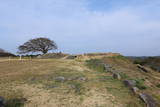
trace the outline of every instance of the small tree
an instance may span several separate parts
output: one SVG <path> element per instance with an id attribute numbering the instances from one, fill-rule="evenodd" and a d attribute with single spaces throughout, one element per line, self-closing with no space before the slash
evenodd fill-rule
<path id="1" fill-rule="evenodd" d="M 45 54 L 50 50 L 54 50 L 58 48 L 56 44 L 53 40 L 51 40 L 48 38 L 41 38 L 43 37 L 39 38 L 32 39 L 26 42 L 22 45 L 19 46 L 18 49 L 19 50 L 18 53 L 23 54 L 33 52 L 43 52 L 41 53 Z"/>

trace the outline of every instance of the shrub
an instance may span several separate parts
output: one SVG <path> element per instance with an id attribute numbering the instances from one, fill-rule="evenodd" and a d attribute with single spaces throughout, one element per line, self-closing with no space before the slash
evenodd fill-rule
<path id="1" fill-rule="evenodd" d="M 144 60 L 141 59 L 137 59 L 133 61 L 134 64 L 138 64 L 143 65 L 146 63 Z"/>
<path id="2" fill-rule="evenodd" d="M 159 84 L 157 85 L 155 86 L 159 88 L 160 88 L 160 84 Z"/>

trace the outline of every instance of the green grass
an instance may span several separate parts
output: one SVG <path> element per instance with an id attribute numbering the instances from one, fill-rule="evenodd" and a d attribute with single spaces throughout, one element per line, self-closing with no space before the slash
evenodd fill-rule
<path id="1" fill-rule="evenodd" d="M 68 82 L 68 83 L 72 89 L 73 89 L 75 94 L 80 95 L 84 94 L 84 92 L 85 88 L 84 88 L 82 83 L 80 82 L 75 81 L 72 81 Z"/>
<path id="2" fill-rule="evenodd" d="M 11 99 L 7 100 L 6 106 L 4 107 L 23 107 L 25 102 L 26 102 L 26 99 L 24 98 L 13 98 L 15 99 Z"/>
<path id="3" fill-rule="evenodd" d="M 142 79 L 136 79 L 135 82 L 136 80 L 136 85 L 140 90 L 144 90 L 147 89 L 147 86 L 145 86 L 144 81 L 146 80 Z"/>
<path id="4" fill-rule="evenodd" d="M 128 58 L 124 56 L 120 55 L 111 57 L 109 57 L 115 59 L 128 60 Z"/>
<path id="5" fill-rule="evenodd" d="M 120 72 L 122 73 L 119 73 L 122 79 L 129 79 L 129 77 L 126 73 Z"/>
<path id="6" fill-rule="evenodd" d="M 108 79 L 106 79 L 106 88 L 108 92 L 112 93 L 112 96 L 113 94 L 116 98 L 117 99 L 122 100 L 120 101 L 126 104 L 126 107 L 143 107 L 144 105 L 144 103 L 133 95 L 131 91 L 125 86 L 124 85 L 121 81 L 113 79 L 108 77 Z M 128 100 L 131 99 L 132 99 L 132 101 Z M 126 99 L 123 99 L 124 98 Z"/>
<path id="7" fill-rule="evenodd" d="M 86 64 L 90 69 L 93 69 L 99 72 L 104 72 L 105 70 L 105 68 L 103 64 L 102 65 L 103 62 L 99 59 L 90 59 L 92 60 L 88 60 L 87 59 Z"/>
<path id="8" fill-rule="evenodd" d="M 85 62 L 79 62 L 71 60 L 41 60 L 25 61 L 21 62 L 17 61 L 10 62 L 5 62 L 0 64 L 1 70 L 0 74 L 2 78 L 0 80 L 0 96 L 4 96 L 8 101 L 8 107 L 10 107 L 10 105 L 14 105 L 15 107 L 19 107 L 30 102 L 25 102 L 28 97 L 26 96 L 31 96 L 31 100 L 32 104 L 32 98 L 38 99 L 38 102 L 43 102 L 43 97 L 49 95 L 53 102 L 56 101 L 57 104 L 61 106 L 65 103 L 66 106 L 72 106 L 72 105 L 80 107 L 82 103 L 86 102 L 92 106 L 97 107 L 94 105 L 101 106 L 109 104 L 115 104 L 119 103 L 123 105 L 132 105 L 130 104 L 139 105 L 136 107 L 142 107 L 138 99 L 131 93 L 129 89 L 125 87 L 121 81 L 113 79 L 111 74 L 104 72 L 104 67 L 101 60 L 96 59 L 92 59 Z M 63 81 L 58 81 L 54 78 L 63 76 L 66 79 Z M 105 97 L 108 102 L 103 102 L 104 104 L 100 103 Z M 14 87 L 17 87 L 18 85 L 23 93 L 22 93 Z M 86 81 L 78 80 L 82 77 L 87 79 Z M 10 91 L 13 87 L 16 91 L 17 92 Z M 108 98 L 109 95 L 113 96 L 113 99 Z M 34 94 L 28 92 L 32 92 L 36 92 Z M 124 73 L 124 77 L 127 77 Z M 99 98 L 97 100 L 97 94 Z M 9 89 L 6 87 L 10 87 Z"/>

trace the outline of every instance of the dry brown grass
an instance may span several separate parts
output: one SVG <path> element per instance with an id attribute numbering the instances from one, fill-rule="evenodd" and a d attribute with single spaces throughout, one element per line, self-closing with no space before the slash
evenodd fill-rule
<path id="1" fill-rule="evenodd" d="M 109 57 L 118 56 L 121 54 L 117 53 L 87 53 L 89 54 L 78 55 L 77 59 L 79 60 L 83 60 L 82 61 L 84 60 L 95 59 L 100 59 L 104 57 Z"/>
<path id="2" fill-rule="evenodd" d="M 22 60 L 24 61 L 15 60 L 7 61 L 9 60 L 4 60 L 0 62 L 0 95 L 13 102 L 9 103 L 16 103 L 16 101 L 20 101 L 20 106 L 31 107 L 142 107 L 143 103 L 139 99 L 132 95 L 128 89 L 119 81 L 113 79 L 109 73 L 102 72 L 98 72 L 90 69 L 85 66 L 85 62 L 81 61 L 74 60 L 52 59 L 53 60 L 45 59 L 34 59 L 32 60 Z M 75 78 L 84 77 L 88 79 L 86 81 L 74 80 L 67 80 L 63 82 L 55 81 L 54 77 L 62 76 L 66 78 Z M 22 101 L 24 98 L 28 101 Z M 14 99 L 21 99 L 19 100 L 12 100 Z"/>

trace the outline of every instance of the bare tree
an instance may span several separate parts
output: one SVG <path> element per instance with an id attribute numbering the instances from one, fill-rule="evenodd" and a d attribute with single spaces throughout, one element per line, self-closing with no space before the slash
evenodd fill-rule
<path id="1" fill-rule="evenodd" d="M 18 53 L 22 54 L 26 53 L 35 52 L 43 52 L 41 53 L 45 54 L 50 50 L 54 50 L 58 48 L 56 44 L 53 40 L 51 40 L 48 38 L 41 38 L 43 37 L 39 38 L 32 39 L 26 42 L 22 45 L 18 47 L 18 51 L 19 49 Z"/>

